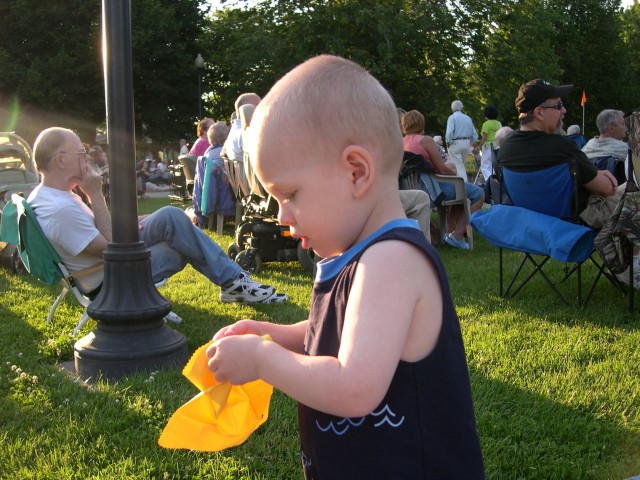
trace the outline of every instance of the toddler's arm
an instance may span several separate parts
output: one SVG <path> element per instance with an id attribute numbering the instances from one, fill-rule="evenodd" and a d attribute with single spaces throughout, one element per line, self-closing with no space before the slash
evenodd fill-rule
<path id="1" fill-rule="evenodd" d="M 439 281 L 432 264 L 418 249 L 405 242 L 385 241 L 370 247 L 360 259 L 351 289 L 338 357 L 306 356 L 281 347 L 276 339 L 279 332 L 271 327 L 261 329 L 254 324 L 245 331 L 254 335 L 228 335 L 224 332 L 216 335 L 216 341 L 208 351 L 210 369 L 215 372 L 217 380 L 238 384 L 261 378 L 295 399 L 315 409 L 339 416 L 359 417 L 370 413 L 383 399 L 400 360 L 416 361 L 428 355 L 435 346 L 442 323 L 442 297 Z M 271 334 L 276 342 L 263 341 L 257 334 Z M 298 329 L 307 322 L 291 326 Z M 239 325 L 236 332 L 246 327 Z"/>
<path id="2" fill-rule="evenodd" d="M 266 335 L 270 335 L 272 341 L 289 350 L 299 353 L 303 353 L 303 345 L 307 324 L 307 320 L 291 325 L 284 325 L 245 319 L 224 327 L 217 332 L 213 338 L 214 341 L 226 337 L 240 335 L 256 335 L 260 337 Z"/>

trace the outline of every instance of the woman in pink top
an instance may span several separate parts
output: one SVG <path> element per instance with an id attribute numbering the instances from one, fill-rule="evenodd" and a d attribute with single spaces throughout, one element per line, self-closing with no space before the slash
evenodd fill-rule
<path id="1" fill-rule="evenodd" d="M 193 155 L 199 156 L 203 156 L 208 148 L 211 147 L 207 137 L 207 133 L 210 127 L 214 122 L 214 120 L 210 118 L 204 117 L 198 122 L 197 129 L 197 134 L 199 138 L 195 141 L 189 153 Z"/>
<path id="2" fill-rule="evenodd" d="M 457 175 L 455 167 L 451 162 L 445 163 L 433 138 L 424 134 L 425 125 L 424 116 L 415 109 L 404 114 L 401 120 L 401 124 L 404 137 L 404 150 L 413 153 L 422 155 L 425 159 L 439 174 L 453 176 Z M 466 228 L 463 205 L 454 205 L 447 208 L 447 223 L 450 231 L 443 237 L 445 242 L 451 246 L 462 249 L 469 249 L 469 245 L 464 238 Z M 484 193 L 481 188 L 468 182 L 465 182 L 466 197 L 470 200 L 472 213 L 479 209 L 484 203 Z M 438 183 L 447 200 L 455 199 L 455 189 L 452 183 Z"/>

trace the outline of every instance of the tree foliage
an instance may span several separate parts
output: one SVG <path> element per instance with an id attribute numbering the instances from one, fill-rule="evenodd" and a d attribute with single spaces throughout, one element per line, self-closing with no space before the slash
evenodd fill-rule
<path id="1" fill-rule="evenodd" d="M 420 110 L 426 117 L 428 133 L 442 133 L 452 100 L 459 98 L 478 125 L 483 121 L 482 110 L 487 103 L 497 106 L 502 123 L 516 125 L 514 101 L 519 85 L 535 77 L 575 85 L 573 93 L 564 100 L 569 109 L 564 124 L 581 123 L 580 99 L 583 89 L 587 95 L 586 133 L 595 133 L 595 115 L 605 107 L 628 111 L 640 103 L 640 7 L 637 3 L 622 13 L 619 0 L 372 0 L 270 0 L 221 2 L 226 8 L 207 13 L 205 0 L 131 0 L 135 113 L 138 138 L 149 137 L 158 143 L 193 136 L 198 107 L 198 72 L 193 62 L 198 52 L 205 58 L 202 81 L 204 113 L 218 119 L 229 118 L 237 95 L 251 90 L 263 96 L 285 72 L 311 56 L 327 52 L 351 58 L 370 70 L 390 92 L 400 107 Z M 3 0 L 0 4 L 0 112 L 7 118 L 10 104 L 23 108 L 16 129 L 42 128 L 55 123 L 89 131 L 104 122 L 104 94 L 100 40 L 101 9 L 99 0 L 71 0 L 67 2 L 37 2 L 33 0 Z"/>
<path id="2" fill-rule="evenodd" d="M 369 69 L 393 95 L 398 105 L 422 111 L 427 119 L 427 131 L 442 132 L 452 99 L 460 98 L 478 124 L 483 121 L 481 110 L 488 104 L 497 106 L 504 124 L 517 124 L 514 102 L 520 84 L 534 78 L 544 78 L 553 82 L 575 85 L 574 91 L 566 100 L 568 107 L 566 123 L 581 123 L 582 110 L 580 106 L 582 91 L 586 91 L 592 119 L 603 108 L 629 109 L 640 93 L 633 53 L 638 37 L 632 14 L 621 15 L 620 0 L 498 0 L 491 2 L 480 0 L 291 0 L 263 1 L 254 6 L 229 8 L 214 15 L 204 41 L 210 48 L 209 86 L 212 92 L 211 114 L 226 117 L 235 98 L 241 92 L 254 91 L 262 95 L 285 72 L 307 58 L 322 53 L 331 53 L 351 58 Z M 595 131 L 595 121 L 586 125 L 588 131 Z"/>
<path id="3" fill-rule="evenodd" d="M 86 141 L 93 142 L 95 127 L 105 123 L 105 108 L 101 37 L 101 0 L 76 0 L 65 2 L 41 2 L 33 0 L 3 0 L 0 4 L 0 110 L 8 113 L 11 104 L 21 109 L 18 125 L 0 124 L 0 129 L 13 127 L 31 141 L 41 129 L 54 124 L 76 129 Z M 204 19 L 200 6 L 203 0 L 136 0 L 131 2 L 133 71 L 134 95 L 137 133 L 150 136 L 159 141 L 176 140 L 193 129 L 197 114 L 197 74 L 194 63 Z"/>

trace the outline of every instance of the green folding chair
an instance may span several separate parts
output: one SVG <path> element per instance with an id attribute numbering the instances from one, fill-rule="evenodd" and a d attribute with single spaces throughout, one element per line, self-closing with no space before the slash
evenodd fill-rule
<path id="1" fill-rule="evenodd" d="M 103 265 L 100 263 L 82 270 L 70 273 L 53 247 L 43 232 L 31 207 L 23 197 L 13 193 L 10 200 L 2 210 L 2 222 L 0 226 L 0 240 L 12 244 L 17 245 L 20 258 L 26 270 L 31 274 L 47 285 L 62 284 L 62 290 L 52 305 L 46 319 L 48 325 L 51 321 L 56 309 L 68 293 L 72 292 L 75 298 L 84 308 L 81 318 L 73 332 L 74 337 L 78 334 L 89 318 L 87 308 L 91 301 L 76 283 L 76 279 L 103 269 Z M 163 320 L 181 324 L 183 319 L 172 311 Z M 157 283 L 156 287 L 166 284 L 166 278 Z"/>

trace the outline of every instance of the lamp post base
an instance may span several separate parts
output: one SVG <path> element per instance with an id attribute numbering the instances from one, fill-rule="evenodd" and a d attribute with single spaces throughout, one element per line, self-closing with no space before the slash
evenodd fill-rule
<path id="1" fill-rule="evenodd" d="M 187 340 L 183 335 L 169 328 L 160 320 L 161 325 L 151 325 L 147 328 L 127 332 L 106 330 L 99 327 L 75 343 L 74 350 L 74 361 L 77 374 L 82 378 L 96 380 L 100 377 L 115 380 L 134 373 L 152 371 L 167 367 L 182 367 L 188 360 Z"/>
<path id="2" fill-rule="evenodd" d="M 104 253 L 104 282 L 100 292 L 87 309 L 89 316 L 97 321 L 97 328 L 74 344 L 74 361 L 77 374 L 82 378 L 95 380 L 100 376 L 107 379 L 115 379 L 137 372 L 152 371 L 167 366 L 181 366 L 187 363 L 189 357 L 186 338 L 180 333 L 167 327 L 162 318 L 171 311 L 171 304 L 158 293 L 151 278 L 150 253 L 143 242 L 111 244 Z"/>

